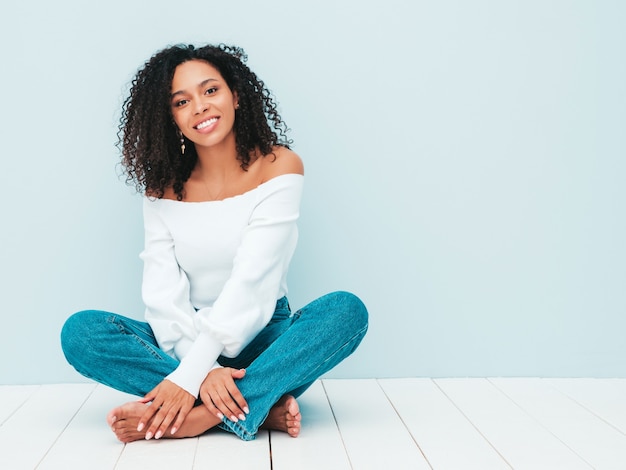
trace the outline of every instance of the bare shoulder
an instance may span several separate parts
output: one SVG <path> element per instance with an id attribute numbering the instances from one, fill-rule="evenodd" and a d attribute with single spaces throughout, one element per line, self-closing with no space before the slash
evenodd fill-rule
<path id="1" fill-rule="evenodd" d="M 263 166 L 262 170 L 263 176 L 263 180 L 266 181 L 275 177 L 286 174 L 304 174 L 304 165 L 299 155 L 286 147 L 276 146 L 271 153 L 262 158 L 263 162 Z"/>

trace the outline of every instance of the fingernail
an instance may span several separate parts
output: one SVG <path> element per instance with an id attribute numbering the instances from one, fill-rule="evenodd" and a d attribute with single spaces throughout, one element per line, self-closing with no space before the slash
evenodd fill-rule
<path id="1" fill-rule="evenodd" d="M 241 414 L 238 416 L 240 420 L 245 421 L 246 419 L 246 417 L 242 414 Z"/>
<path id="2" fill-rule="evenodd" d="M 171 432 L 172 435 L 176 433 L 175 432 L 177 431 L 177 428 L 176 427 L 172 427 Z"/>
<path id="3" fill-rule="evenodd" d="M 217 416 L 220 420 L 224 419 L 224 415 L 222 413 L 219 412 L 218 411 Z"/>
<path id="4" fill-rule="evenodd" d="M 156 439 L 160 439 L 161 435 L 162 437 L 162 432 L 160 430 L 156 433 L 155 438 Z"/>
<path id="5" fill-rule="evenodd" d="M 153 436 L 152 432 L 148 432 L 145 437 L 146 440 L 150 440 Z"/>
<path id="6" fill-rule="evenodd" d="M 248 413 L 250 412 L 248 407 L 246 407 L 248 406 L 244 407 L 244 409 L 243 409 L 246 414 L 250 414 Z"/>
<path id="7" fill-rule="evenodd" d="M 138 432 L 141 432 L 144 427 L 144 423 L 139 423 L 137 429 Z"/>
<path id="8" fill-rule="evenodd" d="M 234 423 L 238 422 L 238 420 L 236 416 L 232 415 L 230 419 L 232 420 L 230 421 L 236 422 Z"/>

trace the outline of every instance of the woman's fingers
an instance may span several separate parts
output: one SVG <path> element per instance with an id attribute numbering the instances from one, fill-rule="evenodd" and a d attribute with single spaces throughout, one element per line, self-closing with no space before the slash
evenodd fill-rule
<path id="1" fill-rule="evenodd" d="M 159 439 L 164 436 L 170 426 L 174 423 L 169 434 L 173 434 L 179 429 L 192 407 L 193 402 L 180 404 L 181 403 L 174 402 L 174 403 L 162 405 L 154 416 L 152 421 L 146 432 L 145 438 L 148 440 L 152 438 Z"/>
<path id="2" fill-rule="evenodd" d="M 173 436 L 176 432 L 181 426 L 187 415 L 191 410 L 193 408 L 193 404 L 189 406 L 185 406 L 181 409 L 176 418 L 176 420 L 172 426 L 170 432 Z"/>
<path id="3" fill-rule="evenodd" d="M 140 419 L 138 424 L 137 431 L 140 432 L 143 430 L 153 417 L 158 411 L 160 405 L 155 404 L 153 401 L 149 406 L 146 407 L 146 410 Z"/>
<path id="4" fill-rule="evenodd" d="M 210 396 L 212 402 L 222 415 L 228 417 L 231 421 L 236 422 L 240 420 L 246 420 L 245 415 L 244 406 L 239 406 L 238 402 L 233 397 L 228 387 L 221 387 L 213 392 Z M 241 401 L 245 402 L 242 397 L 237 388 L 233 386 L 234 389 L 241 398 Z"/>
<path id="5" fill-rule="evenodd" d="M 246 373 L 246 370 L 244 369 L 231 369 L 231 377 L 234 379 L 240 379 L 244 377 Z"/>
<path id="6" fill-rule="evenodd" d="M 235 383 L 235 380 L 243 378 L 246 372 L 245 369 L 237 369 L 224 368 L 211 371 L 207 376 L 201 387 L 200 398 L 209 411 L 220 419 L 226 417 L 234 422 L 247 419 L 245 415 L 249 412 L 247 403 Z"/>
<path id="7" fill-rule="evenodd" d="M 146 410 L 140 419 L 138 424 L 137 431 L 140 432 L 144 429 L 158 410 L 161 403 L 155 403 L 155 399 L 157 398 L 159 386 L 157 386 L 142 398 L 138 402 L 144 403 L 148 403 L 153 402 L 148 406 L 147 406 Z"/>
<path id="8" fill-rule="evenodd" d="M 220 420 L 224 418 L 224 415 L 220 411 L 213 403 L 213 402 L 210 397 L 208 395 L 202 399 L 204 406 L 208 409 L 210 413 L 217 417 Z"/>
<path id="9" fill-rule="evenodd" d="M 152 391 L 143 398 L 142 401 L 152 399 L 152 403 L 148 406 L 146 411 L 140 420 L 137 428 L 140 432 L 147 426 L 145 437 L 147 440 L 153 438 L 159 439 L 165 434 L 169 426 L 174 422 L 175 423 L 171 431 L 172 435 L 182 424 L 187 415 L 192 408 L 194 401 L 194 397 L 183 389 L 168 380 L 164 380 Z"/>
<path id="10" fill-rule="evenodd" d="M 236 416 L 241 413 L 239 413 L 236 405 L 233 401 L 228 392 L 227 388 L 219 388 L 215 393 L 210 396 L 214 404 L 223 415 L 229 418 L 232 422 L 236 422 L 240 419 Z"/>
<path id="11" fill-rule="evenodd" d="M 226 416 L 230 420 L 235 422 L 239 421 L 234 410 L 228 406 L 224 398 L 228 396 L 228 391 L 221 387 L 216 387 L 210 386 L 203 390 L 201 394 L 201 399 L 209 411 L 210 412 L 221 420 Z"/>
<path id="12" fill-rule="evenodd" d="M 156 422 L 162 417 L 161 423 L 155 431 L 153 431 L 155 439 L 159 439 L 163 436 L 170 425 L 174 420 L 178 416 L 182 415 L 183 421 L 186 415 L 183 410 L 176 407 L 171 407 L 168 411 L 164 411 L 162 407 L 155 420 Z M 153 430 L 149 429 L 146 438 L 149 439 L 148 434 Z"/>
<path id="13" fill-rule="evenodd" d="M 233 404 L 239 412 L 242 412 L 248 415 L 249 411 L 248 406 L 246 401 L 236 385 L 234 384 L 227 386 L 229 399 L 230 398 Z M 245 415 L 242 419 L 240 416 L 240 419 L 245 420 Z M 233 409 L 232 406 L 229 408 Z"/>

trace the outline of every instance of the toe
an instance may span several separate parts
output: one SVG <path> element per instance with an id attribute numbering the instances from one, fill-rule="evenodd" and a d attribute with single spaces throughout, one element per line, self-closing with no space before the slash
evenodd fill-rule
<path id="1" fill-rule="evenodd" d="M 117 408 L 112 410 L 107 414 L 106 420 L 109 425 L 110 426 L 114 425 L 113 424 L 117 419 Z"/>
<path id="2" fill-rule="evenodd" d="M 287 410 L 290 414 L 294 416 L 298 414 L 299 414 L 299 407 L 297 402 L 295 398 L 290 396 L 287 400 L 286 405 Z"/>

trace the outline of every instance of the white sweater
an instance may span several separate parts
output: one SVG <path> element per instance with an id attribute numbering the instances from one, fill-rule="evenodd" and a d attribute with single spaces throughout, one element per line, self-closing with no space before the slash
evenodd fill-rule
<path id="1" fill-rule="evenodd" d="M 202 382 L 210 370 L 219 366 L 216 361 L 219 355 L 235 358 L 272 318 L 277 300 L 287 294 L 286 275 L 297 241 L 297 222 L 304 176 L 297 174 L 286 174 L 274 178 L 243 194 L 220 201 L 190 202 L 145 198 L 144 203 L 145 248 L 141 254 L 144 264 L 142 293 L 146 309 L 145 315 L 161 348 L 169 355 L 180 360 L 180 365 L 167 378 L 197 397 Z"/>

